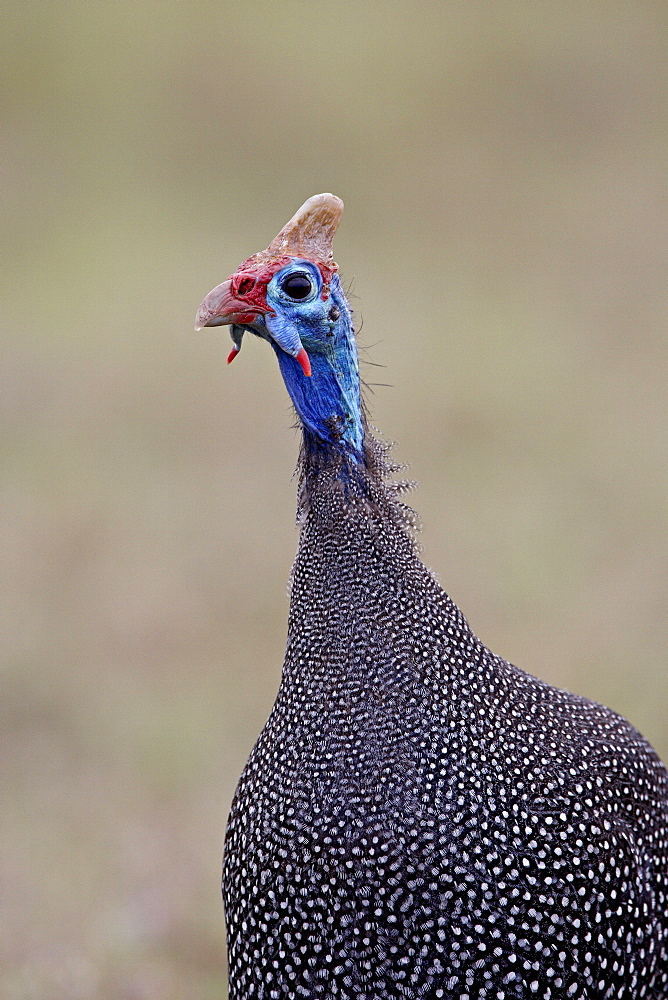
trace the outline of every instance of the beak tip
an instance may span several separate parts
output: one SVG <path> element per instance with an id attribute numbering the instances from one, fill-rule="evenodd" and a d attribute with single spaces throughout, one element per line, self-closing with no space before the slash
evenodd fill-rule
<path id="1" fill-rule="evenodd" d="M 209 312 L 200 306 L 196 313 L 195 320 L 195 331 L 200 331 L 207 326 L 208 320 L 211 318 Z"/>

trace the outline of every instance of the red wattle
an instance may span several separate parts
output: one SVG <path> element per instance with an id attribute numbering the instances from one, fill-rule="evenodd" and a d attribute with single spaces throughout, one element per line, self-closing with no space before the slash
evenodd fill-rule
<path id="1" fill-rule="evenodd" d="M 305 376 L 311 376 L 311 369 L 310 360 L 305 349 L 302 347 L 295 357 L 302 369 Z"/>
<path id="2" fill-rule="evenodd" d="M 239 352 L 239 348 L 233 347 L 229 354 L 227 358 L 227 364 L 230 364 L 234 359 Z"/>

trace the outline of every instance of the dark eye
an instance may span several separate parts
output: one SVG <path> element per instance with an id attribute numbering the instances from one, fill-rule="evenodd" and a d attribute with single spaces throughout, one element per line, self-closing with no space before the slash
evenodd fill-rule
<path id="1" fill-rule="evenodd" d="M 300 273 L 295 273 L 287 276 L 283 281 L 281 286 L 283 291 L 291 298 L 297 300 L 302 300 L 306 298 L 311 294 L 313 287 L 311 280 L 306 274 Z"/>

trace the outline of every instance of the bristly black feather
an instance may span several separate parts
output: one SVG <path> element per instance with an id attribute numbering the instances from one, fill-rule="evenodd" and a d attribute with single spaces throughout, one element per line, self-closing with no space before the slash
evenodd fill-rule
<path id="1" fill-rule="evenodd" d="M 371 511 L 379 513 L 412 540 L 411 533 L 421 530 L 421 522 L 417 511 L 397 499 L 416 487 L 418 483 L 409 480 L 393 481 L 392 477 L 406 468 L 405 464 L 394 462 L 389 455 L 395 442 L 386 442 L 376 435 L 378 431 L 370 426 L 367 404 L 362 394 L 362 418 L 364 430 L 362 462 L 345 450 L 321 441 L 303 428 L 297 469 L 298 485 L 297 522 L 301 525 L 312 506 L 312 497 L 317 492 L 338 492 L 343 503 L 366 503 Z"/>

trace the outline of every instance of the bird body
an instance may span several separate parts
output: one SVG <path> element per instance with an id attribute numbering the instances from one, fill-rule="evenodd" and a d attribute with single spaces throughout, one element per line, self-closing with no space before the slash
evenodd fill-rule
<path id="1" fill-rule="evenodd" d="M 270 340 L 303 428 L 299 506 L 300 539 L 292 576 L 287 648 L 277 700 L 239 781 L 227 828 L 224 871 L 231 1000 L 282 998 L 501 1000 L 540 998 L 663 1000 L 668 996 L 668 774 L 649 744 L 627 721 L 608 709 L 544 683 L 488 651 L 417 555 L 410 529 L 411 512 L 402 504 L 386 448 L 371 435 L 360 400 L 357 356 L 350 312 L 331 258 L 331 242 L 342 204 L 329 194 L 308 201 L 277 238 L 279 252 L 238 273 L 207 296 L 198 314 L 199 325 L 231 324 L 236 354 L 246 330 Z M 239 293 L 240 274 L 254 279 Z"/>

